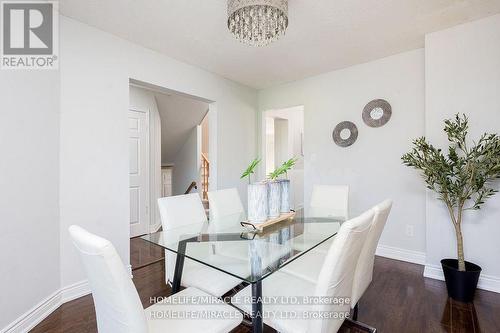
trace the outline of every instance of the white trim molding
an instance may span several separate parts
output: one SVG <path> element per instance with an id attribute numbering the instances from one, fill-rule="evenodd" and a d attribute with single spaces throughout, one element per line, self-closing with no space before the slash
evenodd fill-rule
<path id="1" fill-rule="evenodd" d="M 91 293 L 91 291 L 87 280 L 83 280 L 81 281 L 65 287 L 60 290 L 61 300 L 60 306 L 61 305 L 65 303 L 76 299 L 89 294 Z"/>
<path id="2" fill-rule="evenodd" d="M 60 306 L 61 302 L 61 298 L 60 291 L 57 291 L 36 305 L 25 313 L 20 317 L 0 331 L 2 333 L 17 333 L 28 332 L 44 319 L 48 316 Z"/>
<path id="3" fill-rule="evenodd" d="M 418 264 L 425 265 L 426 254 L 423 252 L 410 250 L 399 248 L 383 245 L 378 245 L 376 252 L 376 255 L 379 256 L 397 260 Z"/>
<path id="4" fill-rule="evenodd" d="M 478 289 L 481 289 L 498 293 L 500 293 L 500 278 L 494 276 L 482 274 L 481 273 L 478 284 Z M 444 275 L 441 267 L 436 265 L 426 264 L 424 270 L 424 277 L 435 279 L 439 280 L 444 281 Z"/>
<path id="5" fill-rule="evenodd" d="M 0 329 L 0 333 L 22 333 L 30 331 L 32 329 L 63 304 L 81 297 L 91 294 L 91 291 L 87 280 L 83 280 L 62 288 L 58 290 L 32 308 L 10 324 L 4 328 Z M 132 279 L 132 265 L 126 265 L 126 269 Z"/>
<path id="6" fill-rule="evenodd" d="M 58 290 L 32 308 L 6 327 L 0 331 L 2 333 L 21 333 L 30 331 L 32 329 L 47 317 L 64 303 L 86 295 L 91 293 L 90 289 L 86 280 L 84 280 Z"/>

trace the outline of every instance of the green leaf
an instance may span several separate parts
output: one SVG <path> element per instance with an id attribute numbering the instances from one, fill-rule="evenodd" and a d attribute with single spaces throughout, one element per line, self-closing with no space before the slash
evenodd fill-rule
<path id="1" fill-rule="evenodd" d="M 286 161 L 279 167 L 277 168 L 272 172 L 268 174 L 268 178 L 274 180 L 278 179 L 280 175 L 286 174 L 293 168 L 298 160 L 298 158 L 293 157 Z"/>
<path id="2" fill-rule="evenodd" d="M 461 209 L 480 209 L 487 199 L 493 196 L 497 191 L 490 188 L 489 184 L 500 177 L 500 137 L 496 134 L 483 134 L 477 142 L 471 142 L 467 140 L 469 125 L 467 116 L 458 114 L 452 119 L 444 120 L 444 130 L 449 142 L 448 152 L 446 156 L 441 149 L 435 147 L 427 141 L 425 137 L 418 138 L 413 141 L 413 146 L 410 151 L 402 156 L 402 161 L 404 165 L 414 168 L 420 171 L 427 188 L 436 192 L 439 198 L 444 201 L 453 212 L 457 212 Z M 464 208 L 468 200 L 472 202 L 470 208 Z"/>
<path id="3" fill-rule="evenodd" d="M 261 161 L 261 159 L 257 158 L 255 158 L 250 164 L 247 168 L 243 173 L 240 178 L 241 179 L 248 177 L 249 183 L 250 181 L 250 176 L 255 173 L 255 169 L 257 166 Z"/>

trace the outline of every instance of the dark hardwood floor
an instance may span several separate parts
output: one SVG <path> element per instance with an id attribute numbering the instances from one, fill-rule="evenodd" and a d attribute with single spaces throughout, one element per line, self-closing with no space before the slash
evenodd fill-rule
<path id="1" fill-rule="evenodd" d="M 164 250 L 160 247 L 153 244 L 145 241 L 139 237 L 134 238 L 130 239 L 130 263 L 132 267 L 132 271 L 146 266 L 164 259 Z"/>
<path id="2" fill-rule="evenodd" d="M 423 266 L 377 257 L 375 263 L 375 268 L 373 282 L 359 303 L 359 311 L 358 320 L 371 326 L 377 328 L 377 332 L 388 333 L 452 332 L 461 333 L 493 333 L 500 332 L 500 294 L 478 290 L 474 304 L 467 304 L 451 301 L 447 298 L 444 282 L 423 278 Z M 141 259 L 135 258 L 138 268 L 149 262 L 155 263 L 133 270 L 134 280 L 144 307 L 150 306 L 150 297 L 165 296 L 170 295 L 170 288 L 164 284 L 164 266 L 163 251 L 150 250 L 150 245 L 138 239 L 131 242 L 131 252 L 132 256 L 142 253 Z M 30 332 L 51 332 L 92 333 L 97 331 L 92 297 L 88 295 L 63 305 Z M 251 333 L 250 328 L 241 324 L 233 333 Z M 354 333 L 359 332 L 347 322 L 340 331 Z M 274 332 L 272 328 L 266 327 L 265 332 Z"/>

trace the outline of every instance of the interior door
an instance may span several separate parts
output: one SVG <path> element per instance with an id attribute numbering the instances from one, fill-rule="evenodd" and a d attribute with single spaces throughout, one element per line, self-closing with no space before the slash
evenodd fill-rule
<path id="1" fill-rule="evenodd" d="M 163 168 L 162 171 L 162 197 L 165 197 L 172 196 L 172 168 Z"/>
<path id="2" fill-rule="evenodd" d="M 133 237 L 145 234 L 149 232 L 149 155 L 149 114 L 144 111 L 130 109 L 128 114 L 129 130 L 129 184 L 130 206 L 130 235 Z"/>

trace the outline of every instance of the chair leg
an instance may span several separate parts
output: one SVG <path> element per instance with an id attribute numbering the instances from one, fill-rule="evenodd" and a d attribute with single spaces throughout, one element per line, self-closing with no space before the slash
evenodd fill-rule
<path id="1" fill-rule="evenodd" d="M 360 303 L 356 303 L 355 307 L 353 308 L 353 312 L 352 319 L 355 321 L 357 321 L 358 313 L 358 304 Z"/>

